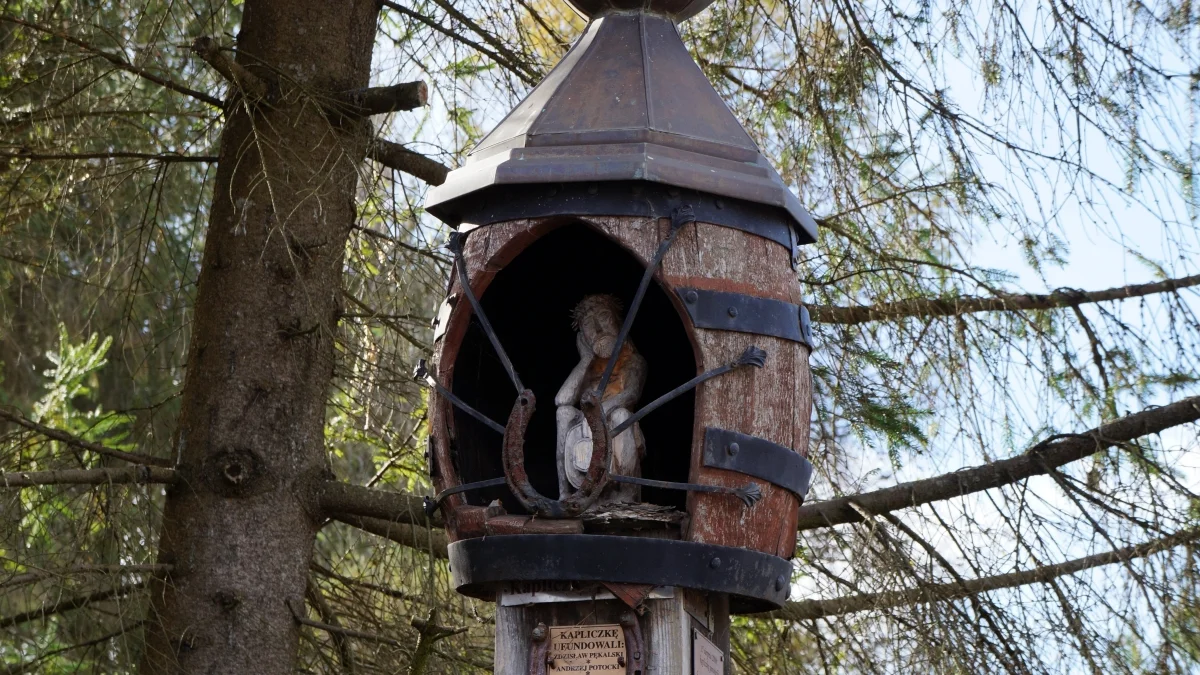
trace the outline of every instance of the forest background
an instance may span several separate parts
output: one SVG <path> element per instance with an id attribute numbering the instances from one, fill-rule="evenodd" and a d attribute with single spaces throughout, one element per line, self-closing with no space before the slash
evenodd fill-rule
<path id="1" fill-rule="evenodd" d="M 559 60 L 583 24 L 565 5 L 548 0 L 292 4 L 312 16 L 291 22 L 284 2 L 4 0 L 0 16 L 0 673 L 171 672 L 166 663 L 220 664 L 218 633 L 232 653 L 262 639 L 272 672 L 489 672 L 491 610 L 448 589 L 444 534 L 402 506 L 430 489 L 424 458 L 425 393 L 410 375 L 432 340 L 430 323 L 449 276 L 445 229 L 420 209 L 424 194 Z M 1006 672 L 1179 673 L 1200 671 L 1200 617 L 1194 544 L 1200 536 L 1198 398 L 1197 114 L 1200 110 L 1200 8 L 1189 2 L 722 0 L 680 28 L 698 63 L 821 225 L 821 241 L 805 249 L 800 274 L 815 322 L 813 460 L 819 473 L 802 517 L 791 604 L 773 616 L 738 619 L 733 639 L 734 671 L 776 673 Z M 173 536 L 222 538 L 163 514 L 182 448 L 192 376 L 201 271 L 217 234 L 252 240 L 269 263 L 281 238 L 286 253 L 325 258 L 288 238 L 307 196 L 264 168 L 276 157 L 333 182 L 354 204 L 320 202 L 347 222 L 322 280 L 336 291 L 334 319 L 277 327 L 281 342 L 325 342 L 329 372 L 309 382 L 320 403 L 303 418 L 317 430 L 317 453 L 337 483 L 386 492 L 384 508 L 345 498 L 303 526 L 280 525 L 280 538 L 310 541 L 297 558 L 303 577 L 266 610 L 233 594 L 189 603 L 164 592 L 179 571 L 162 556 Z M 391 90 L 378 109 L 321 86 L 330 36 L 297 29 L 354 20 L 372 31 L 344 29 L 370 65 L 352 61 L 355 76 Z M 326 166 L 288 139 L 289 128 L 346 151 Z M 259 14 L 251 38 L 296 60 L 272 63 L 244 45 L 248 7 Z M 246 203 L 265 190 L 273 210 L 261 219 Z M 287 398 L 266 387 L 250 403 Z"/>

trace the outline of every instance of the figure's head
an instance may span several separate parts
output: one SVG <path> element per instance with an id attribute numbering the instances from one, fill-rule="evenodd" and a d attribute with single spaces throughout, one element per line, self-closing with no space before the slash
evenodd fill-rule
<path id="1" fill-rule="evenodd" d="M 621 326 L 622 319 L 620 302 L 613 296 L 605 294 L 586 295 L 571 312 L 574 326 L 598 355 L 605 356 L 610 355 Z"/>

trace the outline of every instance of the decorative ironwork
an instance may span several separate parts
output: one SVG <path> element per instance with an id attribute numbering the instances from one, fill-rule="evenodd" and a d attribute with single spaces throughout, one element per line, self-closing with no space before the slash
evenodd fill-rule
<path id="1" fill-rule="evenodd" d="M 454 266 L 457 271 L 459 281 L 485 334 L 491 343 L 516 389 L 519 393 L 525 390 L 511 361 L 502 346 L 483 310 L 471 286 L 463 253 L 464 242 L 466 235 L 458 232 L 450 232 L 448 246 L 454 256 L 455 261 Z"/>
<path id="2" fill-rule="evenodd" d="M 507 477 L 499 477 L 490 479 L 460 485 L 445 489 L 434 497 L 425 496 L 423 502 L 423 508 L 427 516 L 432 516 L 442 504 L 446 498 L 452 495 L 461 493 L 505 485 L 507 482 Z"/>
<path id="3" fill-rule="evenodd" d="M 749 346 L 739 358 L 732 362 L 701 374 L 671 390 L 648 404 L 616 427 L 611 432 L 613 436 L 618 435 L 651 412 L 697 386 L 705 381 L 724 374 L 741 367 L 750 366 L 761 368 L 765 365 L 767 353 L 763 350 L 755 346 Z"/>
<path id="4" fill-rule="evenodd" d="M 736 488 L 721 486 L 665 481 L 610 474 L 609 480 L 620 483 L 624 483 L 657 488 L 696 492 L 727 494 L 734 496 L 741 500 L 749 508 L 762 498 L 761 490 L 758 485 L 752 482 L 741 488 Z"/>
<path id="5" fill-rule="evenodd" d="M 425 359 L 420 359 L 414 371 L 414 377 L 416 381 L 432 385 L 440 396 L 444 397 L 455 406 L 483 424 L 503 435 L 506 428 L 467 404 L 436 380 L 429 371 Z"/>
<path id="6" fill-rule="evenodd" d="M 653 258 L 646 268 L 616 339 L 613 349 L 596 389 L 596 397 L 603 397 L 625 341 L 627 339 L 638 310 L 655 272 L 672 244 L 678 232 L 686 223 L 695 222 L 695 214 L 690 205 L 682 205 L 672 213 L 668 235 L 660 244 Z"/>

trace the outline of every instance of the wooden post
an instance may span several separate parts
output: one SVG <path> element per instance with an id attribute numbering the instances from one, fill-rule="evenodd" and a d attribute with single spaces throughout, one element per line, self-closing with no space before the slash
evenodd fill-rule
<path id="1" fill-rule="evenodd" d="M 638 618 L 646 651 L 642 656 L 646 675 L 716 675 L 733 672 L 729 665 L 729 605 L 727 596 L 684 589 L 657 589 L 656 594 L 670 597 L 646 599 L 643 604 L 644 612 Z M 544 671 L 535 669 L 530 661 L 535 629 L 540 623 L 548 627 L 619 625 L 623 616 L 633 611 L 619 599 L 606 599 L 560 602 L 542 602 L 517 606 L 505 606 L 506 596 L 502 595 L 498 600 L 496 617 L 495 674 L 500 675 L 529 675 L 535 673 L 593 675 L 616 673 L 623 675 L 639 675 L 632 667 L 613 670 L 613 666 L 601 666 L 595 671 L 561 669 L 561 662 L 547 663 Z M 696 669 L 693 664 L 694 642 L 697 638 L 707 641 L 721 651 L 720 670 L 702 664 Z M 631 652 L 626 658 L 626 663 L 637 656 Z M 541 593 L 542 598 L 548 598 L 549 593 Z M 555 656 L 550 650 L 547 658 Z"/>

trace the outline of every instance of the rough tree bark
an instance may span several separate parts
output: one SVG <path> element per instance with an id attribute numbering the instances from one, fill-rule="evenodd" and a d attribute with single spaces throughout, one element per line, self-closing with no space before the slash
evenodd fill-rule
<path id="1" fill-rule="evenodd" d="M 367 151 L 370 130 L 366 122 L 327 118 L 313 98 L 367 86 L 379 7 L 376 0 L 246 0 L 235 62 L 276 86 L 265 101 L 230 91 L 199 285 L 176 446 L 179 481 L 168 490 L 158 562 L 174 566 L 170 578 L 154 582 L 142 673 L 292 673 L 299 629 L 287 602 L 303 603 L 319 513 L 314 486 L 328 472 L 322 441 L 325 403 L 334 361 L 333 336 L 340 313 L 342 253 L 355 216 L 356 173 Z"/>

